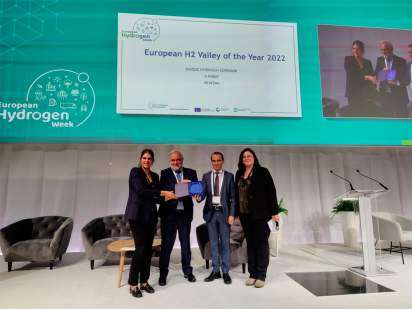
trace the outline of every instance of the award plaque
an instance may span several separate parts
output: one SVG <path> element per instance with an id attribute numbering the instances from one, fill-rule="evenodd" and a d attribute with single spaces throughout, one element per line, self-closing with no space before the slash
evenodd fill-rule
<path id="1" fill-rule="evenodd" d="M 190 183 L 184 182 L 180 182 L 175 184 L 175 191 L 174 191 L 177 198 L 182 198 L 180 197 L 199 195 L 203 193 L 203 187 L 202 182 L 196 181 L 198 182 L 188 182 Z"/>
<path id="2" fill-rule="evenodd" d="M 188 183 L 182 182 L 180 182 L 175 184 L 175 188 L 174 192 L 177 198 L 179 198 L 184 197 L 189 195 Z"/>

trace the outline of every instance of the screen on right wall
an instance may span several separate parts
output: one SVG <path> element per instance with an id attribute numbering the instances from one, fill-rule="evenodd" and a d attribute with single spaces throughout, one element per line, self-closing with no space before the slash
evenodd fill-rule
<path id="1" fill-rule="evenodd" d="M 324 117 L 384 118 L 401 119 L 412 118 L 411 68 L 412 54 L 412 31 L 408 30 L 320 25 L 318 29 L 321 77 L 322 83 L 322 104 Z"/>

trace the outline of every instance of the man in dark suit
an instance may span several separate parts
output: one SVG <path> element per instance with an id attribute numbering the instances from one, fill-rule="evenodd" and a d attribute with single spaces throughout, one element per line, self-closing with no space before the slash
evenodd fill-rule
<path id="1" fill-rule="evenodd" d="M 220 267 L 223 273 L 223 279 L 225 284 L 231 284 L 231 279 L 229 275 L 230 263 L 230 225 L 233 224 L 236 206 L 236 194 L 233 174 L 223 170 L 224 157 L 221 152 L 214 152 L 211 156 L 212 170 L 204 174 L 202 179 L 203 187 L 203 192 L 201 196 L 196 196 L 197 201 L 199 202 L 206 198 L 203 211 L 203 217 L 207 224 L 208 232 L 211 246 L 212 264 L 213 269 L 211 273 L 204 281 L 209 282 L 221 278 Z M 219 252 L 219 246 L 221 250 L 221 255 Z"/>
<path id="2" fill-rule="evenodd" d="M 181 259 L 184 276 L 190 282 L 197 281 L 192 272 L 191 261 L 190 235 L 191 227 L 191 223 L 193 219 L 193 201 L 191 196 L 186 196 L 176 200 L 172 200 L 161 203 L 159 210 L 159 215 L 161 219 L 161 234 L 162 240 L 159 266 L 160 270 L 159 285 L 164 286 L 167 278 L 171 252 L 178 232 L 181 249 Z M 181 152 L 173 149 L 169 154 L 169 159 L 170 167 L 161 171 L 160 182 L 160 189 L 167 191 L 174 191 L 176 182 L 190 182 L 197 181 L 197 175 L 195 170 L 183 167 L 183 156 Z"/>
<path id="3" fill-rule="evenodd" d="M 406 86 L 408 86 L 410 82 L 410 77 L 406 61 L 402 58 L 393 54 L 393 46 L 391 42 L 387 41 L 382 41 L 379 46 L 382 56 L 377 58 L 375 72 L 378 82 L 379 95 L 383 108 L 383 112 L 386 117 L 395 118 L 405 118 L 408 116 L 407 109 L 407 105 L 409 102 Z"/>

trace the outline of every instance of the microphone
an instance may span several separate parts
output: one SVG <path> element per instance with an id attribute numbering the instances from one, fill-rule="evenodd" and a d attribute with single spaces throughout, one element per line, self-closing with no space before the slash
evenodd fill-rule
<path id="1" fill-rule="evenodd" d="M 347 179 L 333 172 L 335 171 L 331 170 L 330 169 L 330 173 L 339 178 L 343 180 L 349 184 L 350 186 L 350 190 L 353 191 L 355 190 L 351 182 Z"/>
<path id="2" fill-rule="evenodd" d="M 360 172 L 360 170 L 358 169 L 356 169 L 356 172 L 362 176 L 371 180 L 377 183 L 383 188 L 388 191 L 390 189 L 387 187 L 383 184 L 377 180 Z"/>
<path id="3" fill-rule="evenodd" d="M 279 228 L 279 222 L 277 221 L 275 221 L 275 228 L 278 232 Z"/>

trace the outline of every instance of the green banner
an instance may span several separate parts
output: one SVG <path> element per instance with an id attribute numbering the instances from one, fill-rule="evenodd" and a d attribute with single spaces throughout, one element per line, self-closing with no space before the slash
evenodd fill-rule
<path id="1" fill-rule="evenodd" d="M 205 1 L 199 0 L 177 1 L 172 0 L 122 1 L 41 0 L 36 1 L 0 0 L 0 142 L 70 143 L 89 142 L 100 143 L 234 144 L 303 145 L 401 145 L 402 141 L 412 139 L 412 120 L 325 119 L 322 115 L 317 29 L 317 24 L 411 29 L 410 6 L 407 1 L 357 1 L 331 2 L 302 0 L 285 2 L 274 1 Z M 116 114 L 117 52 L 117 13 L 132 13 L 191 17 L 298 23 L 298 35 L 302 118 L 245 118 L 215 117 L 129 115 Z M 401 54 L 406 53 L 406 46 Z"/>

